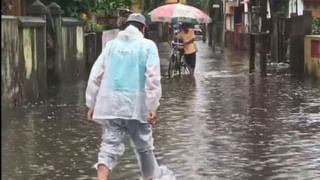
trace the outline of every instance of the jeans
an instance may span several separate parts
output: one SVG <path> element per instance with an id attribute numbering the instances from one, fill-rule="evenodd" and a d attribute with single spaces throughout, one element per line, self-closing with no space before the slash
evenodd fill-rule
<path id="1" fill-rule="evenodd" d="M 100 151 L 98 155 L 98 161 L 95 166 L 96 169 L 101 164 L 106 166 L 110 171 L 116 166 L 118 158 L 124 154 L 125 148 L 123 140 L 127 132 L 130 137 L 137 156 L 138 161 L 141 172 L 144 178 L 155 177 L 159 176 L 160 172 L 158 163 L 153 152 L 154 146 L 153 147 L 152 126 L 146 123 L 142 123 L 137 120 L 114 119 L 112 120 L 105 120 L 102 125 L 103 127 L 102 142 L 100 147 Z"/>

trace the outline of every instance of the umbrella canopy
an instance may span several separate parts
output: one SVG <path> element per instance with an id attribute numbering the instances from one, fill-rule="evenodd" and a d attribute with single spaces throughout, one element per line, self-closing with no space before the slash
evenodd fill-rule
<path id="1" fill-rule="evenodd" d="M 199 9 L 192 6 L 185 5 L 181 4 L 167 4 L 169 5 L 164 5 L 157 8 L 148 13 L 152 22 L 167 22 L 178 23 L 178 22 L 195 24 L 202 23 L 207 23 L 211 22 L 211 18 L 205 13 Z"/>

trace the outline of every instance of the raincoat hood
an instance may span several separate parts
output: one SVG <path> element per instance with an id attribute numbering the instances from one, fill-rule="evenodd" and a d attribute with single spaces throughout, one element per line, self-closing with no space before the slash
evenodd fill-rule
<path id="1" fill-rule="evenodd" d="M 134 25 L 129 25 L 126 29 L 120 32 L 119 33 L 117 38 L 122 40 L 125 41 L 131 41 L 136 39 L 140 39 L 144 38 L 143 33 L 138 30 L 139 29 L 133 26 Z"/>

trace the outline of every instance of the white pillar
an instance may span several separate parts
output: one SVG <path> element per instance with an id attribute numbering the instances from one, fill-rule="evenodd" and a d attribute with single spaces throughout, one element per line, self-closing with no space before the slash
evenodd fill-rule
<path id="1" fill-rule="evenodd" d="M 226 0 L 223 0 L 223 18 L 224 16 L 223 21 L 223 26 L 222 39 L 221 44 L 222 42 L 222 49 L 224 49 L 225 45 L 225 38 L 226 24 Z"/>
<path id="2" fill-rule="evenodd" d="M 267 3 L 267 18 L 270 19 L 271 17 L 271 11 L 270 4 L 270 0 L 268 0 Z"/>
<path id="3" fill-rule="evenodd" d="M 245 32 L 249 32 L 249 9 L 248 11 L 249 7 L 248 9 L 248 4 L 246 1 L 244 4 L 244 20 Z"/>

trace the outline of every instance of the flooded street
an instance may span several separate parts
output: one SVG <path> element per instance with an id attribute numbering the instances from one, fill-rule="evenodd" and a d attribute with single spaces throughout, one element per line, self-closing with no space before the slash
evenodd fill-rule
<path id="1" fill-rule="evenodd" d="M 162 82 L 163 94 L 158 115 L 158 122 L 154 128 L 155 146 L 155 152 L 160 163 L 166 165 L 175 172 L 179 180 L 313 180 L 320 179 L 320 82 L 299 79 L 291 75 L 283 69 L 273 69 L 266 78 L 261 78 L 258 73 L 249 75 L 248 70 L 248 59 L 244 52 L 231 52 L 226 50 L 224 56 L 214 55 L 206 44 L 198 42 L 197 66 L 194 78 L 186 75 L 169 79 L 165 75 L 167 68 L 169 53 L 167 44 L 160 44 L 159 48 L 162 64 L 163 77 Z M 85 94 L 86 80 L 73 84 L 50 88 L 48 100 L 16 109 L 2 108 L 2 180 L 85 180 L 95 179 L 96 173 L 92 166 L 96 161 L 100 141 L 101 129 L 97 124 L 89 123 L 86 119 Z M 139 171 L 132 149 L 128 146 L 112 176 L 112 180 L 139 180 Z"/>

